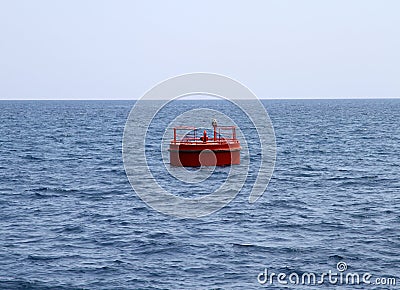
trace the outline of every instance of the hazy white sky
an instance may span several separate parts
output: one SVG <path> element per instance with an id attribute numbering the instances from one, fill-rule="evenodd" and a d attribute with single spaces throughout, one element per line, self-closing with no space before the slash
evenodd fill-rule
<path id="1" fill-rule="evenodd" d="M 162 80 L 180 74 L 199 71 L 218 73 L 234 78 L 249 87 L 257 96 L 264 98 L 400 97 L 400 0 L 345 0 L 207 1 L 166 1 L 144 0 L 138 1 L 62 0 L 0 0 L 0 99 L 132 99 L 141 97 L 143 93 Z"/>

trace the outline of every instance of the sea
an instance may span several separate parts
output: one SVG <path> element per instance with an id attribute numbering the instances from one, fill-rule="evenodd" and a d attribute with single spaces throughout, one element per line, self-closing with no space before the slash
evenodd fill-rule
<path id="1" fill-rule="evenodd" d="M 242 158 L 249 161 L 249 177 L 234 199 L 220 210 L 198 218 L 185 218 L 159 212 L 144 202 L 131 186 L 125 171 L 122 150 L 124 128 L 135 101 L 0 101 L 0 289 L 343 289 L 397 289 L 400 285 L 400 99 L 333 99 L 329 100 L 263 100 L 262 104 L 268 113 L 274 129 L 276 156 L 273 174 L 263 195 L 254 203 L 248 203 L 255 170 L 260 167 L 260 154 L 253 154 L 261 140 L 247 140 L 249 152 L 242 152 Z M 146 151 L 154 178 L 173 193 L 182 194 L 187 198 L 204 193 L 227 176 L 227 167 L 217 169 L 199 187 L 174 178 L 165 169 L 168 165 L 162 159 L 162 135 L 173 116 L 192 109 L 206 107 L 236 118 L 236 124 L 245 123 L 246 114 L 236 112 L 226 100 L 178 100 L 161 109 L 159 122 L 150 127 L 148 142 L 143 145 L 154 149 Z M 346 283 L 345 278 L 348 273 L 360 276 L 360 283 Z M 312 284 L 312 273 L 316 276 L 316 284 Z M 241 126 L 245 134 L 249 127 Z"/>

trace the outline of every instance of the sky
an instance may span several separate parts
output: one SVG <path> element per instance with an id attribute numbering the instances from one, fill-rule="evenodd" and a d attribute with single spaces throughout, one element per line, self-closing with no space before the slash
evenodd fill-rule
<path id="1" fill-rule="evenodd" d="M 260 98 L 400 98 L 400 1 L 396 0 L 260 0 L 244 1 L 204 0 L 200 1 L 154 0 L 129 1 L 73 0 L 0 0 L 0 99 L 137 99 L 159 82 L 177 75 L 194 72 L 208 72 L 221 74 L 237 80 L 247 86 Z"/>

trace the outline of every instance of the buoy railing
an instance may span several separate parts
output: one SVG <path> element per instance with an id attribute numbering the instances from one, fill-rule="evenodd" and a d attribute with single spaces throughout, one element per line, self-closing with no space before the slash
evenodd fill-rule
<path id="1" fill-rule="evenodd" d="M 221 136 L 224 136 L 222 137 L 224 140 L 231 141 L 237 141 L 236 134 L 236 127 L 234 126 L 218 126 L 217 128 L 219 137 L 221 140 Z"/>
<path id="2" fill-rule="evenodd" d="M 187 126 L 179 126 L 173 128 L 174 133 L 174 137 L 172 141 L 174 144 L 181 143 L 204 143 L 203 138 L 202 140 L 203 133 L 198 130 L 204 130 L 203 128 L 199 128 Z M 207 136 L 206 143 L 213 142 L 223 143 L 230 142 L 228 143 L 238 142 L 236 134 L 236 126 L 218 126 L 213 129 L 213 136 Z"/>

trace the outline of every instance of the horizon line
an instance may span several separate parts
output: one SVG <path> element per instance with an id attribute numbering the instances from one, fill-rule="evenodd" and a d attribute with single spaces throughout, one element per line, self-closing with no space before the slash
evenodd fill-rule
<path id="1" fill-rule="evenodd" d="M 131 98 L 133 99 L 125 98 L 111 99 L 89 98 L 72 98 L 68 99 L 64 98 L 20 98 L 22 99 L 16 98 L 12 98 L 8 99 L 0 99 L 0 101 L 137 101 L 141 99 L 137 99 Z M 400 97 L 314 97 L 288 97 L 284 98 L 258 98 L 258 100 L 353 100 L 374 99 L 400 99 Z M 212 101 L 225 100 L 221 98 L 191 98 L 189 99 L 176 99 L 176 101 L 200 100 L 201 101 Z M 160 100 L 164 99 L 154 99 L 154 101 Z"/>

